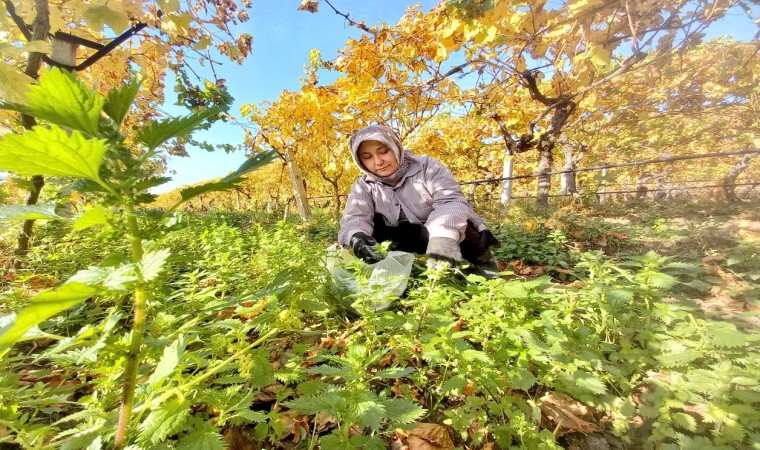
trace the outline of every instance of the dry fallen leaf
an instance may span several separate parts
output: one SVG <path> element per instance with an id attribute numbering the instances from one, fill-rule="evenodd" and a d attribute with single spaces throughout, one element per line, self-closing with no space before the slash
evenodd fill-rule
<path id="1" fill-rule="evenodd" d="M 409 450 L 453 450 L 454 444 L 447 428 L 441 425 L 432 423 L 418 423 L 410 433 L 407 439 Z"/>
<path id="2" fill-rule="evenodd" d="M 590 412 L 587 406 L 572 398 L 563 393 L 551 392 L 541 398 L 540 408 L 542 413 L 542 422 L 545 427 L 553 430 L 555 436 L 561 436 L 568 433 L 575 432 L 591 433 L 600 430 L 599 426 L 583 419 L 584 416 L 590 416 Z"/>

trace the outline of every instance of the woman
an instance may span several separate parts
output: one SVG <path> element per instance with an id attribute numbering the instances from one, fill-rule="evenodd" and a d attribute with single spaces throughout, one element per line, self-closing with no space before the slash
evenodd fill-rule
<path id="1" fill-rule="evenodd" d="M 449 170 L 433 157 L 412 155 L 404 150 L 397 134 L 387 126 L 371 125 L 356 132 L 349 141 L 354 162 L 364 174 L 352 186 L 340 225 L 338 240 L 341 245 L 351 248 L 355 256 L 369 263 L 375 263 L 384 257 L 373 248 L 378 242 L 393 241 L 392 248 L 402 251 L 429 254 L 428 267 L 459 264 L 464 260 L 471 262 L 485 274 L 493 277 L 499 270 L 489 248 L 500 245 L 482 219 L 476 215 Z"/>

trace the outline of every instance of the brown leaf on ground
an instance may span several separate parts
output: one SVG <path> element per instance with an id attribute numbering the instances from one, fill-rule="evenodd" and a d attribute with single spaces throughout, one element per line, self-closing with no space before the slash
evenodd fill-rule
<path id="1" fill-rule="evenodd" d="M 532 266 L 525 263 L 519 260 L 516 260 L 509 263 L 508 266 L 511 271 L 518 275 L 533 277 L 538 277 L 544 275 L 546 272 L 546 266 L 538 265 Z"/>
<path id="2" fill-rule="evenodd" d="M 315 415 L 314 420 L 314 425 L 318 433 L 320 433 L 326 430 L 334 427 L 337 423 L 334 417 L 324 411 L 320 411 Z"/>
<path id="3" fill-rule="evenodd" d="M 407 439 L 409 450 L 450 450 L 454 449 L 454 444 L 448 430 L 445 426 L 433 423 L 418 423 L 410 433 Z"/>
<path id="4" fill-rule="evenodd" d="M 575 432 L 589 433 L 600 431 L 600 426 L 582 419 L 587 416 L 591 418 L 591 414 L 587 406 L 563 393 L 555 392 L 550 392 L 540 399 L 540 409 L 542 413 L 542 424 L 548 429 L 552 429 L 555 436 L 561 436 L 565 434 Z"/>
<path id="5" fill-rule="evenodd" d="M 228 448 L 239 450 L 259 450 L 261 447 L 257 445 L 254 439 L 248 435 L 245 429 L 238 427 L 227 427 L 222 433 L 223 438 Z"/>
<path id="6" fill-rule="evenodd" d="M 276 400 L 277 394 L 280 390 L 284 388 L 284 385 L 278 383 L 274 383 L 264 387 L 257 395 L 254 401 L 256 403 L 266 403 L 271 402 Z"/>

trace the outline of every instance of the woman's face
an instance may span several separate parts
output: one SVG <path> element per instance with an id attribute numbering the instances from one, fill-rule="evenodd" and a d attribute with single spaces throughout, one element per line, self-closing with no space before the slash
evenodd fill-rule
<path id="1" fill-rule="evenodd" d="M 381 142 L 373 140 L 366 140 L 361 143 L 357 153 L 359 160 L 369 172 L 379 177 L 386 177 L 395 173 L 398 168 L 398 162 L 393 151 Z"/>

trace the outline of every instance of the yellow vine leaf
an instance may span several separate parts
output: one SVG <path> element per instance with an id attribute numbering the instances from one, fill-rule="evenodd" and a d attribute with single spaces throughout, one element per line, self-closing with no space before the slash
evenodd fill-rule
<path id="1" fill-rule="evenodd" d="M 209 36 L 205 35 L 193 46 L 194 51 L 195 50 L 204 50 L 210 47 L 211 43 Z"/>
<path id="2" fill-rule="evenodd" d="M 157 0 L 159 7 L 163 13 L 172 13 L 180 9 L 180 5 L 179 0 Z"/>
<path id="3" fill-rule="evenodd" d="M 33 82 L 32 78 L 4 62 L 0 62 L 0 97 L 11 102 L 22 103 L 25 101 L 27 88 L 29 84 Z"/>
<path id="4" fill-rule="evenodd" d="M 122 3 L 107 2 L 89 6 L 81 13 L 91 28 L 97 31 L 102 31 L 105 25 L 111 28 L 115 33 L 119 34 L 129 27 L 129 19 L 122 11 L 120 5 Z M 119 10 L 114 9 L 114 5 L 118 5 Z"/>
<path id="5" fill-rule="evenodd" d="M 187 36 L 189 32 L 191 17 L 187 14 L 170 14 L 162 17 L 161 28 L 162 31 L 168 34 L 172 37 L 183 36 Z"/>
<path id="6" fill-rule="evenodd" d="M 599 46 L 594 46 L 588 51 L 589 57 L 592 63 L 598 66 L 603 66 L 609 64 L 611 57 L 611 52 L 603 47 Z"/>

